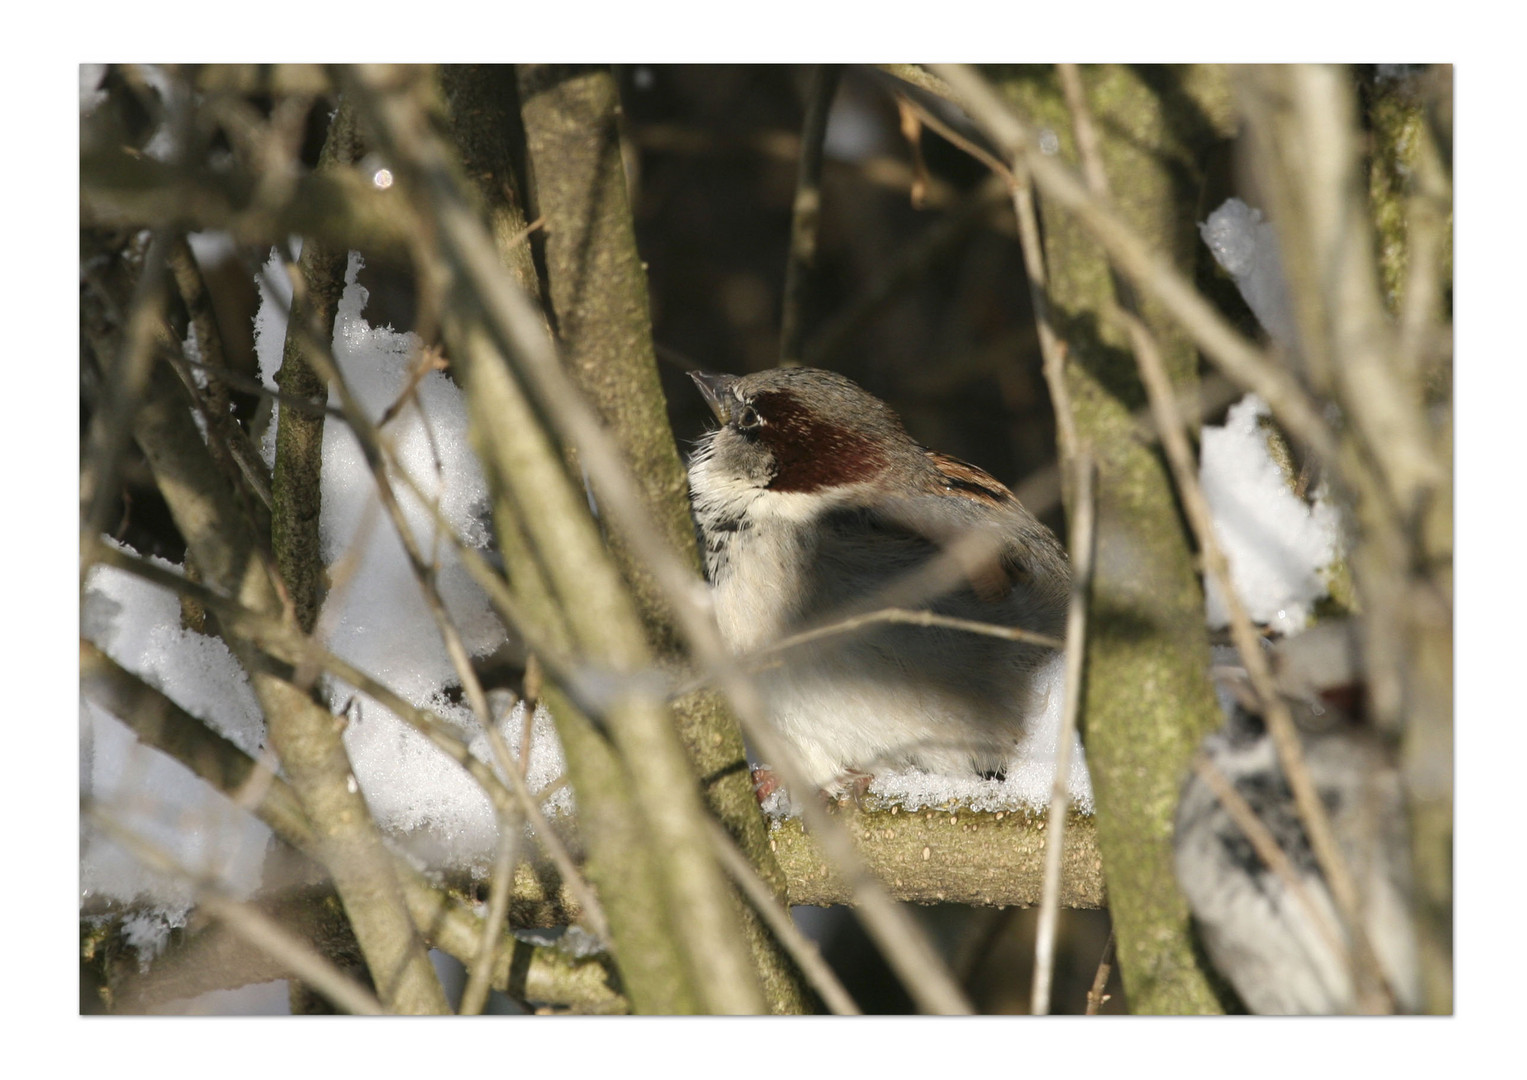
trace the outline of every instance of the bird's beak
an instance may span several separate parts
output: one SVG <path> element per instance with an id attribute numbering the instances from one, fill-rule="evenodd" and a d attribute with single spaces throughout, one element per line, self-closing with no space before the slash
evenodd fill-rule
<path id="1" fill-rule="evenodd" d="M 729 391 L 738 380 L 736 376 L 698 371 L 692 371 L 690 374 L 708 405 L 721 424 L 729 423 L 731 408 L 734 399 Z"/>

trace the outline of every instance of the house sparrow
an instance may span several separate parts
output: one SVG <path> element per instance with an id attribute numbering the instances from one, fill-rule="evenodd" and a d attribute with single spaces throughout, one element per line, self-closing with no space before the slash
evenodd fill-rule
<path id="1" fill-rule="evenodd" d="M 1267 866 L 1202 775 L 1190 774 L 1177 811 L 1174 842 L 1176 874 L 1191 907 L 1208 955 L 1253 1013 L 1308 1016 L 1351 1012 L 1359 1005 L 1348 961 L 1332 942 L 1344 939 L 1336 906 L 1307 839 L 1273 743 L 1260 716 L 1244 670 L 1229 664 L 1216 669 L 1216 681 L 1228 718 L 1225 728 L 1206 737 L 1202 750 L 1268 828 L 1293 866 L 1294 874 L 1318 915 L 1296 897 L 1283 878 Z M 1359 888 L 1363 925 L 1398 1009 L 1412 1012 L 1420 1007 L 1419 965 L 1412 923 L 1408 846 L 1400 779 L 1382 738 L 1359 723 L 1362 695 L 1349 636 L 1337 623 L 1287 639 L 1273 650 L 1275 678 L 1299 728 L 1305 764 L 1329 814 L 1339 848 Z"/>
<path id="2" fill-rule="evenodd" d="M 700 438 L 689 465 L 690 494 L 721 632 L 735 653 L 755 652 L 802 630 L 888 607 L 907 607 L 1059 637 L 1070 593 L 1066 552 L 1050 531 L 1021 506 L 1008 489 L 980 469 L 916 444 L 891 408 L 840 374 L 796 367 L 739 377 L 701 372 L 692 376 L 722 426 Z M 821 637 L 788 649 L 758 677 L 769 719 L 794 747 L 811 783 L 832 794 L 874 769 L 909 765 L 948 776 L 1000 773 L 1042 702 L 1034 690 L 1036 671 L 1054 652 L 1042 646 L 941 627 L 874 622 L 851 632 Z"/>

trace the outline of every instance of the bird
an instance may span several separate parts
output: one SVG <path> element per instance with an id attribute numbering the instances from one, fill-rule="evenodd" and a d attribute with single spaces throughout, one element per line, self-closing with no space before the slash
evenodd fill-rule
<path id="1" fill-rule="evenodd" d="M 1265 861 L 1199 770 L 1190 773 L 1183 787 L 1174 825 L 1174 865 L 1207 955 L 1252 1013 L 1275 1015 L 1349 1014 L 1363 1007 L 1347 956 L 1351 943 L 1306 834 L 1279 757 L 1244 669 L 1224 655 L 1214 671 L 1227 723 L 1202 741 L 1202 755 L 1232 786 L 1262 822 L 1288 860 L 1297 889 Z M 1269 646 L 1277 686 L 1297 724 L 1304 764 L 1328 814 L 1338 847 L 1359 889 L 1361 921 L 1396 1011 L 1415 1012 L 1422 1006 L 1403 791 L 1391 748 L 1365 721 L 1350 628 L 1337 620 Z"/>
<path id="2" fill-rule="evenodd" d="M 776 650 L 756 677 L 768 720 L 790 745 L 811 785 L 835 795 L 879 770 L 912 767 L 948 776 L 1000 776 L 1034 715 L 1045 707 L 1035 674 L 1055 653 L 1051 646 L 936 625 L 877 621 L 789 646 L 791 636 L 895 606 L 1057 638 L 1062 633 L 1071 583 L 1064 546 L 999 482 L 979 468 L 916 443 L 891 407 L 839 373 L 809 368 L 781 368 L 742 376 L 692 371 L 692 377 L 719 424 L 698 439 L 687 465 L 691 504 L 720 631 L 734 654 Z"/>

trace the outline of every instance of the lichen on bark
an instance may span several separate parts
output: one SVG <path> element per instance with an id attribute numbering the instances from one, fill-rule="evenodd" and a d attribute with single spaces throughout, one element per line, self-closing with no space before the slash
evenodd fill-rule
<path id="1" fill-rule="evenodd" d="M 1097 798 L 1097 833 L 1117 936 L 1119 962 L 1132 1009 L 1150 1014 L 1219 1012 L 1218 999 L 1194 948 L 1189 912 L 1173 875 L 1171 836 L 1179 789 L 1199 741 L 1221 721 L 1208 679 L 1209 658 L 1202 590 L 1166 465 L 1158 451 L 1138 438 L 1132 417 L 1147 401 L 1123 328 L 1111 316 L 1117 297 L 1107 257 L 1075 220 L 1041 203 L 1050 304 L 1067 357 L 1065 375 L 1081 440 L 1098 460 L 1096 565 L 1088 615 L 1089 633 L 1083 734 Z M 1084 69 L 1084 79 L 1116 208 L 1144 239 L 1188 271 L 1196 255 L 1195 215 L 1207 152 L 1224 133 L 1230 98 L 1223 78 L 1211 69 L 1102 67 Z M 1016 70 L 998 77 L 1009 100 L 1053 138 L 1062 159 L 1077 160 L 1068 109 L 1052 72 Z M 1148 297 L 1138 301 L 1177 387 L 1187 389 L 1196 377 L 1196 352 L 1187 338 Z"/>

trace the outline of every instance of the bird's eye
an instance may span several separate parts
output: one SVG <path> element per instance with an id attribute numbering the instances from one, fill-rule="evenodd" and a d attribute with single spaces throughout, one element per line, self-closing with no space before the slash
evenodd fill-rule
<path id="1" fill-rule="evenodd" d="M 736 418 L 736 425 L 739 430 L 747 431 L 755 429 L 761 425 L 762 419 L 752 405 L 744 405 L 739 411 Z"/>

